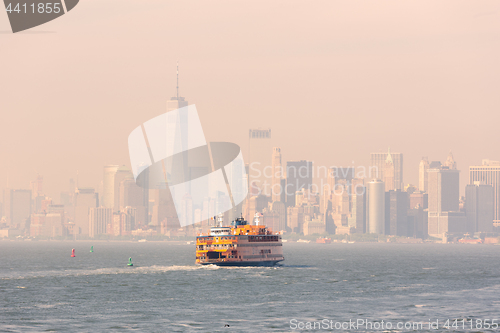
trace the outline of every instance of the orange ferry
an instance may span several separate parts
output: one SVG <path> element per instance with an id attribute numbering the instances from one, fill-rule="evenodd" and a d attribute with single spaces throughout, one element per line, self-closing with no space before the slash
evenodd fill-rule
<path id="1" fill-rule="evenodd" d="M 272 231 L 265 226 L 259 225 L 258 218 L 255 219 L 257 225 L 250 225 L 241 217 L 233 221 L 230 226 L 226 227 L 222 226 L 222 218 L 219 218 L 219 226 L 211 228 L 209 234 L 196 236 L 196 264 L 206 265 L 211 264 L 222 266 L 272 266 L 284 260 L 282 248 L 282 239 L 281 235 L 272 233 Z"/>
<path id="2" fill-rule="evenodd" d="M 316 243 L 327 244 L 331 244 L 332 240 L 330 239 L 332 238 L 320 237 L 316 239 Z"/>

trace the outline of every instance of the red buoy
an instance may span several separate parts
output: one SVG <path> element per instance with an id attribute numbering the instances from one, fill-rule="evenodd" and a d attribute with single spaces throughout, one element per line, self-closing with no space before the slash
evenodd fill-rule
<path id="1" fill-rule="evenodd" d="M 71 257 L 75 257 L 75 250 L 73 247 Z"/>

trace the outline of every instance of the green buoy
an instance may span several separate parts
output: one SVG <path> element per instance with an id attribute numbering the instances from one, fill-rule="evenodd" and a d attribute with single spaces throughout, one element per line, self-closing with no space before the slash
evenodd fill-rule
<path id="1" fill-rule="evenodd" d="M 126 265 L 130 266 L 133 266 L 132 260 L 131 256 L 129 259 L 129 263 Z"/>
<path id="2" fill-rule="evenodd" d="M 90 251 L 91 253 L 95 252 L 93 250 L 93 246 L 91 246 Z"/>

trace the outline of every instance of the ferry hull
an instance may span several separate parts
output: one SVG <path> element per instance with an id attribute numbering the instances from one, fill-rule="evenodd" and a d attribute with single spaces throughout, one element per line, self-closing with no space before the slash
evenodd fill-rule
<path id="1" fill-rule="evenodd" d="M 282 260 L 262 261 L 246 261 L 234 262 L 236 261 L 230 262 L 231 261 L 223 262 L 199 262 L 196 264 L 203 265 L 207 265 L 226 266 L 253 267 L 269 267 L 277 265 L 280 262 L 284 260 L 285 259 L 280 259 Z"/>

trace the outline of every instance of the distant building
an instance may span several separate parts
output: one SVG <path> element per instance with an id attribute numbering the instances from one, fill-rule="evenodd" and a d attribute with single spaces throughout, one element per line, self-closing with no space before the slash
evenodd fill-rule
<path id="1" fill-rule="evenodd" d="M 395 178 L 395 168 L 393 160 L 391 155 L 390 152 L 387 156 L 385 163 L 384 170 L 384 176 L 383 180 L 385 184 L 385 191 L 391 191 L 396 189 Z"/>
<path id="2" fill-rule="evenodd" d="M 385 234 L 385 184 L 379 179 L 374 179 L 367 184 L 367 223 L 368 227 L 367 228 L 369 233 Z"/>
<path id="3" fill-rule="evenodd" d="M 473 184 L 478 181 L 486 185 L 491 185 L 493 188 L 493 199 L 494 211 L 493 222 L 495 227 L 500 227 L 500 161 L 493 161 L 486 159 L 484 159 L 481 166 L 469 166 L 469 184 Z"/>
<path id="4" fill-rule="evenodd" d="M 305 236 L 315 234 L 322 234 L 326 232 L 326 226 L 324 222 L 322 220 L 318 219 L 313 219 L 311 220 L 307 220 L 304 222 L 303 229 L 303 233 Z"/>
<path id="5" fill-rule="evenodd" d="M 40 175 L 38 175 L 36 181 L 32 181 L 30 184 L 30 187 L 32 192 L 32 196 L 35 197 L 39 196 L 43 196 L 43 177 Z"/>
<path id="6" fill-rule="evenodd" d="M 133 180 L 133 175 L 130 169 L 125 166 L 120 166 L 116 171 L 115 176 L 114 174 L 113 193 L 113 210 L 116 212 L 120 211 L 120 185 L 124 180 L 129 179 Z"/>
<path id="7" fill-rule="evenodd" d="M 331 199 L 332 211 L 336 213 L 349 214 L 350 210 L 350 202 L 349 198 L 352 192 L 353 180 L 355 177 L 355 171 L 354 167 L 333 167 L 328 170 L 327 188 L 331 192 L 323 194 L 326 195 Z"/>
<path id="8" fill-rule="evenodd" d="M 135 224 L 137 213 L 137 212 L 136 208 L 130 207 L 126 207 L 121 213 L 121 235 L 131 235 L 131 231 L 135 229 Z"/>
<path id="9" fill-rule="evenodd" d="M 44 213 L 37 213 L 31 215 L 30 232 L 30 236 L 33 237 L 37 237 L 42 235 L 44 227 L 45 227 L 45 222 L 46 214 Z"/>
<path id="10" fill-rule="evenodd" d="M 459 211 L 459 171 L 445 168 L 438 169 L 429 169 L 428 172 L 429 187 L 428 204 L 429 212 L 455 211 Z"/>
<path id="11" fill-rule="evenodd" d="M 409 209 L 414 209 L 420 207 L 424 209 L 428 209 L 428 195 L 427 193 L 419 192 L 416 192 L 409 194 Z"/>
<path id="12" fill-rule="evenodd" d="M 287 212 L 286 207 L 284 203 L 280 201 L 276 201 L 271 204 L 271 211 L 277 215 L 278 219 L 278 225 L 274 227 L 278 229 L 274 229 L 272 230 L 276 232 L 279 231 L 286 231 Z"/>
<path id="13" fill-rule="evenodd" d="M 387 160 L 391 161 L 394 169 L 394 175 L 391 174 L 387 175 L 389 179 L 393 178 L 393 186 L 388 185 L 388 188 L 399 189 L 403 189 L 403 153 L 392 153 L 389 148 L 388 153 L 370 153 L 370 167 L 369 171 L 370 177 L 382 180 L 386 180 L 386 176 Z M 389 165 L 389 170 L 392 170 L 390 166 Z"/>
<path id="14" fill-rule="evenodd" d="M 333 167 L 329 169 L 331 173 L 336 182 L 337 182 L 341 180 L 345 180 L 347 184 L 350 184 L 351 182 L 355 177 L 355 168 L 353 167 Z M 332 189 L 333 191 L 333 186 Z"/>
<path id="15" fill-rule="evenodd" d="M 408 236 L 411 237 L 424 239 L 428 237 L 428 220 L 427 211 L 420 207 L 417 208 L 413 208 L 408 210 L 407 218 L 408 220 L 407 224 L 408 226 Z"/>
<path id="16" fill-rule="evenodd" d="M 262 215 L 261 223 L 269 228 L 274 232 L 278 232 L 283 229 L 280 229 L 280 219 L 278 213 L 274 211 L 267 209 L 266 208 L 263 212 L 263 217 Z"/>
<path id="17" fill-rule="evenodd" d="M 353 188 L 353 192 L 351 196 L 351 215 L 348 220 L 348 225 L 355 228 L 356 233 L 366 233 L 366 187 L 361 184 L 356 184 Z"/>
<path id="18" fill-rule="evenodd" d="M 465 203 L 466 207 L 467 227 L 467 232 L 472 234 L 476 232 L 493 232 L 494 201 L 494 191 L 492 185 L 486 185 L 476 182 L 476 184 L 466 186 L 466 199 Z"/>
<path id="19" fill-rule="evenodd" d="M 184 99 L 186 98 L 180 96 L 179 89 L 179 67 L 177 63 L 176 80 L 176 95 L 169 100 L 167 102 L 167 112 L 175 110 L 188 106 L 188 101 Z"/>
<path id="20" fill-rule="evenodd" d="M 108 165 L 104 167 L 103 184 L 102 205 L 107 208 L 114 208 L 115 186 L 115 176 L 117 171 L 119 167 L 118 165 Z"/>
<path id="21" fill-rule="evenodd" d="M 107 225 L 112 224 L 113 218 L 113 208 L 100 207 L 98 208 L 90 208 L 89 213 L 89 237 L 93 238 L 98 235 L 105 234 L 107 233 Z"/>
<path id="22" fill-rule="evenodd" d="M 108 233 L 109 234 L 112 236 L 121 236 L 122 225 L 121 220 L 121 216 L 122 214 L 114 211 L 111 226 L 111 228 L 109 228 Z"/>
<path id="23" fill-rule="evenodd" d="M 149 195 L 144 193 L 149 191 L 148 187 L 145 189 L 137 185 L 133 178 L 127 178 L 121 181 L 120 186 L 119 205 L 120 211 L 127 207 L 134 207 L 137 211 L 137 219 L 136 223 L 146 225 L 149 223 L 148 212 L 148 207 L 144 203 L 146 196 L 149 200 Z"/>
<path id="24" fill-rule="evenodd" d="M 408 206 L 408 193 L 400 190 L 393 190 L 386 192 L 385 205 L 386 209 L 385 214 L 385 233 L 388 235 L 407 236 L 408 232 L 408 220 L 407 216 Z"/>
<path id="25" fill-rule="evenodd" d="M 95 208 L 99 206 L 99 200 L 98 195 L 93 188 L 78 188 L 75 195 L 74 219 L 75 229 L 74 231 L 76 235 L 89 236 L 89 218 L 90 208 Z"/>
<path id="26" fill-rule="evenodd" d="M 282 187 L 281 189 L 281 180 L 283 176 L 281 149 L 277 147 L 273 148 L 272 161 L 272 177 L 271 190 L 272 202 L 281 201 Z"/>
<path id="27" fill-rule="evenodd" d="M 32 212 L 31 208 L 32 206 L 32 194 L 31 190 L 12 189 L 6 191 L 6 197 L 4 202 L 7 220 L 11 228 L 30 231 L 29 230 L 30 217 Z"/>
<path id="28" fill-rule="evenodd" d="M 267 195 L 270 194 L 271 183 L 272 179 L 269 170 L 271 167 L 271 129 L 249 129 L 249 188 L 254 191 Z"/>
<path id="29" fill-rule="evenodd" d="M 299 233 L 302 229 L 302 228 L 304 221 L 304 216 L 303 207 L 297 207 L 293 206 L 295 207 L 288 207 L 287 210 L 287 229 L 292 232 Z"/>
<path id="30" fill-rule="evenodd" d="M 448 155 L 447 159 L 444 164 L 444 166 L 445 166 L 452 170 L 457 170 L 457 164 L 455 160 L 454 159 L 452 152 L 450 151 L 449 155 Z"/>
<path id="31" fill-rule="evenodd" d="M 38 236 L 54 238 L 63 236 L 67 234 L 66 229 L 64 226 L 65 219 L 64 206 L 62 205 L 48 205 L 42 213 L 38 213 L 32 214 L 31 219 L 30 232 L 30 236 L 34 237 L 38 237 Z"/>
<path id="32" fill-rule="evenodd" d="M 286 206 L 296 206 L 295 198 L 297 192 L 303 189 L 310 191 L 312 189 L 313 163 L 305 160 L 299 161 L 288 161 L 286 170 L 287 182 L 285 190 L 286 191 L 287 199 Z"/>
<path id="33" fill-rule="evenodd" d="M 427 157 L 423 157 L 419 165 L 419 190 L 422 192 L 427 192 L 428 190 L 427 184 L 428 180 L 428 176 L 427 171 L 429 168 L 429 162 Z"/>
<path id="34" fill-rule="evenodd" d="M 442 237 L 443 233 L 454 232 L 461 232 L 465 231 L 465 215 L 459 211 L 459 170 L 454 169 L 450 169 L 446 166 L 439 168 L 428 168 L 428 234 L 435 237 Z"/>
<path id="35" fill-rule="evenodd" d="M 356 231 L 354 227 L 344 226 L 340 227 L 337 227 L 335 231 L 335 234 L 340 235 L 349 235 L 355 233 Z"/>
<path id="36" fill-rule="evenodd" d="M 286 190 L 286 178 L 283 178 L 280 180 L 281 188 L 280 186 L 281 190 L 280 201 L 286 204 L 286 197 L 287 199 L 285 188 Z M 282 176 L 284 177 L 284 175 Z"/>
<path id="37" fill-rule="evenodd" d="M 162 223 L 165 224 L 166 229 L 175 229 L 180 228 L 180 224 L 172 197 L 168 186 L 161 186 L 162 188 L 152 190 L 154 203 L 152 209 L 151 226 L 159 230 Z M 216 215 L 215 203 L 208 200 L 204 204 L 202 215 L 208 217 Z"/>

